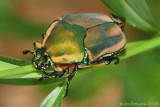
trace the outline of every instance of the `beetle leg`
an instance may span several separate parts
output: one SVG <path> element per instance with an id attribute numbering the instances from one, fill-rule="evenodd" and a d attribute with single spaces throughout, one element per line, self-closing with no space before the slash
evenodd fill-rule
<path id="1" fill-rule="evenodd" d="M 65 74 L 69 72 L 69 68 L 65 69 L 67 70 L 62 71 L 62 73 L 58 76 L 61 77 Z"/>
<path id="2" fill-rule="evenodd" d="M 60 71 L 57 71 L 55 69 L 52 75 L 53 75 L 56 77 L 54 78 L 59 77 L 62 75 Z"/>
<path id="3" fill-rule="evenodd" d="M 45 73 L 46 78 L 49 78 L 49 76 L 45 71 L 43 68 L 44 75 Z"/>
<path id="4" fill-rule="evenodd" d="M 45 71 L 43 67 L 42 69 L 42 75 L 41 79 L 40 77 L 38 81 L 40 82 L 41 81 L 45 78 L 49 78 L 49 76 Z"/>
<path id="5" fill-rule="evenodd" d="M 67 68 L 67 69 L 62 71 L 58 71 L 54 70 L 54 72 L 52 72 L 49 76 L 62 77 L 64 74 L 69 72 L 69 68 Z"/>
<path id="6" fill-rule="evenodd" d="M 43 80 L 45 75 L 43 71 L 42 73 L 42 77 L 40 78 L 39 78 L 38 82 L 42 81 Z"/>
<path id="7" fill-rule="evenodd" d="M 122 18 L 112 14 L 110 16 L 113 21 L 121 27 L 122 31 L 124 31 L 125 23 L 125 19 Z"/>
<path id="8" fill-rule="evenodd" d="M 119 62 L 119 58 L 115 56 L 111 56 L 106 58 L 106 62 L 104 63 L 109 64 L 114 60 L 116 60 L 115 64 L 118 64 Z"/>
<path id="9" fill-rule="evenodd" d="M 117 57 L 113 57 L 113 60 L 116 60 L 115 63 L 116 64 L 120 63 L 119 62 L 119 58 Z"/>
<path id="10" fill-rule="evenodd" d="M 25 54 L 24 55 L 29 53 L 33 55 L 35 53 L 29 50 L 25 50 L 21 52 L 23 53 L 21 54 Z"/>
<path id="11" fill-rule="evenodd" d="M 73 71 L 67 78 L 68 78 L 66 91 L 64 99 L 65 98 L 69 95 L 68 94 L 69 88 L 70 80 L 72 80 L 72 79 L 76 74 L 78 70 L 78 66 L 79 65 L 75 64 L 75 67 Z"/>

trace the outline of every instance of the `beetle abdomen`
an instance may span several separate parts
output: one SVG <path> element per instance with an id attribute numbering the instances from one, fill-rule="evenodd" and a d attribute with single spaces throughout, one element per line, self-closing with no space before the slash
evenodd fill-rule
<path id="1" fill-rule="evenodd" d="M 126 41 L 125 42 L 125 37 L 122 31 L 121 32 L 121 28 L 116 24 L 111 22 L 112 23 L 106 23 L 100 24 L 96 26 L 92 27 L 88 29 L 87 34 L 84 41 L 84 44 L 87 49 L 88 50 L 86 50 L 89 57 L 90 62 L 91 61 L 94 61 L 101 57 L 102 56 L 107 54 L 111 54 L 116 52 L 122 49 L 125 45 Z"/>

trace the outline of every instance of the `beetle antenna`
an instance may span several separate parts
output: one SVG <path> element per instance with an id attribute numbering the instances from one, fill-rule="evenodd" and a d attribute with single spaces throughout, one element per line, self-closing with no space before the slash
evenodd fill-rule
<path id="1" fill-rule="evenodd" d="M 34 52 L 33 52 L 29 50 L 26 50 L 22 51 L 23 56 L 24 55 L 29 53 L 33 55 L 34 55 Z"/>

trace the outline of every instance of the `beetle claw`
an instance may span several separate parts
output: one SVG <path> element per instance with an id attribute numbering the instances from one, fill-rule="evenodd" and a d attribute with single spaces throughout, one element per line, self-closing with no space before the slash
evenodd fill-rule
<path id="1" fill-rule="evenodd" d="M 38 83 L 44 79 L 44 77 L 42 77 L 38 79 Z"/>
<path id="2" fill-rule="evenodd" d="M 116 56 L 114 60 L 116 60 L 114 64 L 118 64 L 119 62 L 119 58 L 117 57 Z"/>
<path id="3" fill-rule="evenodd" d="M 107 65 L 111 63 L 112 61 L 117 60 L 113 63 L 115 64 L 118 64 L 119 62 L 119 58 L 115 56 L 109 56 L 111 57 L 106 57 L 105 64 Z"/>

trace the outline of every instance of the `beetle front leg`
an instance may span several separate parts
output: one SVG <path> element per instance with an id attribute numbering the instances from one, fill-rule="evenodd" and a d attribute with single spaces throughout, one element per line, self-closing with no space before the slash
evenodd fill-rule
<path id="1" fill-rule="evenodd" d="M 38 81 L 40 82 L 41 81 L 45 78 L 49 78 L 50 77 L 45 71 L 43 67 L 42 71 L 42 75 L 41 79 L 40 77 Z"/>

